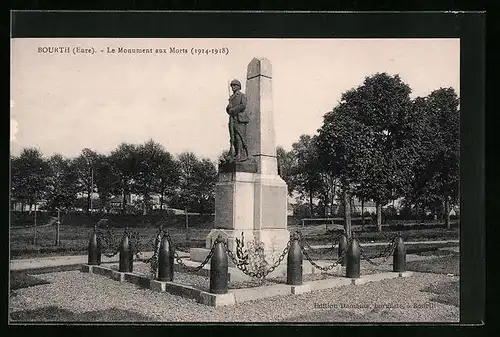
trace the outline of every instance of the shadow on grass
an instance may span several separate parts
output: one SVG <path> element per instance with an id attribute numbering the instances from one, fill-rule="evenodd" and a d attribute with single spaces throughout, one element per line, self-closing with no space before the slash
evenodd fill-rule
<path id="1" fill-rule="evenodd" d="M 459 287 L 459 281 L 453 281 L 451 282 L 444 282 L 436 284 L 432 284 L 421 290 L 422 291 L 432 293 L 438 295 L 429 300 L 445 304 L 454 306 L 459 307 L 459 298 L 460 294 Z"/>
<path id="2" fill-rule="evenodd" d="M 427 260 L 411 261 L 406 263 L 406 269 L 409 271 L 423 272 L 427 273 L 448 274 L 460 275 L 460 265 L 459 254 L 451 254 L 443 257 L 439 257 Z"/>
<path id="3" fill-rule="evenodd" d="M 414 254 L 416 254 L 422 256 L 446 256 L 455 255 L 459 256 L 459 253 L 452 251 L 446 250 L 442 250 L 436 249 L 438 250 L 425 251 L 421 251 Z"/>
<path id="4" fill-rule="evenodd" d="M 10 289 L 12 290 L 16 290 L 30 287 L 40 285 L 49 284 L 50 282 L 40 279 L 30 275 L 25 272 L 21 271 L 11 271 L 10 274 Z"/>
<path id="5" fill-rule="evenodd" d="M 67 265 L 53 266 L 36 268 L 32 268 L 20 270 L 11 270 L 11 273 L 27 273 L 31 275 L 32 275 L 61 272 L 70 271 L 80 270 L 81 266 L 81 264 L 70 264 L 72 265 Z"/>
<path id="6" fill-rule="evenodd" d="M 24 310 L 11 313 L 10 317 L 12 321 L 21 322 L 46 322 L 48 321 L 55 322 L 114 322 L 118 321 L 123 322 L 149 322 L 154 320 L 147 316 L 136 313 L 131 311 L 114 308 L 103 310 L 93 311 L 81 313 L 75 313 L 71 311 L 54 306 L 49 306 L 33 310 Z"/>

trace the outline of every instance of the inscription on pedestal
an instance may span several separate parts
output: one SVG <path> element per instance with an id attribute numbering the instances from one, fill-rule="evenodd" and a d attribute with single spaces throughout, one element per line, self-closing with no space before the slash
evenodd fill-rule
<path id="1" fill-rule="evenodd" d="M 282 229 L 287 229 L 287 221 L 286 217 L 287 205 L 286 206 L 287 198 L 287 189 L 282 186 L 267 186 L 263 185 L 262 188 L 262 221 L 261 228 Z"/>
<path id="2" fill-rule="evenodd" d="M 234 188 L 232 184 L 218 184 L 216 187 L 215 209 L 216 209 L 215 228 L 220 228 L 227 229 L 232 228 L 233 224 L 233 201 L 234 203 L 233 190 Z"/>

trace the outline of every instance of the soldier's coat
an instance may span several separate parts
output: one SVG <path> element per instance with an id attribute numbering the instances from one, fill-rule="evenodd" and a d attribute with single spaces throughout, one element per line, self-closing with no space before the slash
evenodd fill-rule
<path id="1" fill-rule="evenodd" d="M 249 116 L 246 108 L 247 102 L 246 96 L 241 91 L 237 91 L 231 95 L 229 99 L 229 103 L 226 109 L 229 115 L 235 117 L 236 121 L 240 123 L 249 123 Z"/>

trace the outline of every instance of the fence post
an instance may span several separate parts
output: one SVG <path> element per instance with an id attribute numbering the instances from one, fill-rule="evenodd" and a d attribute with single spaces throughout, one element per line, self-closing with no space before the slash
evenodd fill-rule
<path id="1" fill-rule="evenodd" d="M 338 246 L 338 255 L 339 259 L 343 254 L 343 256 L 341 260 L 341 266 L 346 266 L 346 252 L 348 245 L 348 241 L 347 237 L 344 232 L 340 238 Z"/>
<path id="2" fill-rule="evenodd" d="M 61 222 L 57 221 L 56 226 L 56 246 L 59 246 L 60 244 L 60 223 Z"/>
<path id="3" fill-rule="evenodd" d="M 164 234 L 161 242 L 159 255 L 158 278 L 159 281 L 173 281 L 174 273 L 174 255 L 166 234 Z"/>
<path id="4" fill-rule="evenodd" d="M 119 252 L 119 272 L 132 272 L 133 270 L 133 254 L 129 239 L 127 230 L 126 230 L 123 236 L 120 247 Z"/>
<path id="5" fill-rule="evenodd" d="M 211 258 L 210 267 L 210 293 L 217 294 L 224 294 L 228 292 L 228 260 L 226 251 L 220 235 L 219 235 L 215 242 L 215 246 L 213 254 Z"/>
<path id="6" fill-rule="evenodd" d="M 405 249 L 404 242 L 401 236 L 399 236 L 396 242 L 396 245 L 393 256 L 393 271 L 396 272 L 405 272 L 406 270 L 406 253 Z"/>
<path id="7" fill-rule="evenodd" d="M 37 243 L 37 204 L 35 200 L 35 205 L 34 222 L 34 237 L 33 244 L 36 245 Z"/>
<path id="8" fill-rule="evenodd" d="M 88 248 L 88 264 L 91 265 L 100 265 L 101 263 L 101 251 L 100 246 L 97 239 L 97 233 L 95 228 L 94 226 L 94 230 L 91 236 Z"/>
<path id="9" fill-rule="evenodd" d="M 292 237 L 292 241 L 288 252 L 287 261 L 287 285 L 301 285 L 303 282 L 302 278 L 303 274 L 303 256 L 299 241 L 299 238 L 296 232 Z"/>
<path id="10" fill-rule="evenodd" d="M 58 209 L 58 216 L 56 224 L 56 243 L 55 241 L 56 246 L 59 246 L 60 244 L 60 213 L 60 209 Z"/>
<path id="11" fill-rule="evenodd" d="M 359 278 L 360 274 L 360 247 L 357 239 L 353 237 L 351 243 L 349 246 L 346 253 L 347 262 L 346 263 L 346 278 Z"/>

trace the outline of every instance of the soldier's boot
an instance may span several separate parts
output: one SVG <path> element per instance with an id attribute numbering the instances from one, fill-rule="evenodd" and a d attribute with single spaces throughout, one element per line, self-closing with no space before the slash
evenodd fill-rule
<path id="1" fill-rule="evenodd" d="M 238 160 L 239 162 L 243 162 L 248 160 L 248 151 L 246 147 L 244 149 L 244 154 L 240 155 Z"/>

